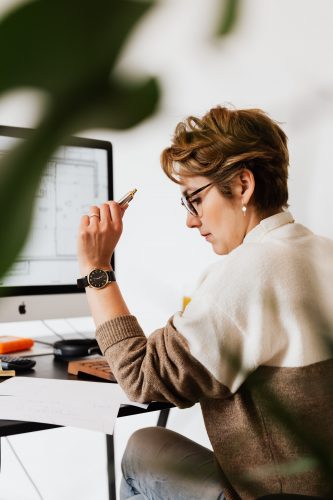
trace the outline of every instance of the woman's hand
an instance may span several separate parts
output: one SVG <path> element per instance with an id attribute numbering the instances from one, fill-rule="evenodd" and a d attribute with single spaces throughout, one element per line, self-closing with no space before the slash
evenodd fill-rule
<path id="1" fill-rule="evenodd" d="M 120 237 L 123 229 L 122 218 L 127 206 L 121 206 L 117 203 L 113 201 L 102 204 L 100 207 L 94 206 L 90 207 L 90 216 L 86 215 L 82 216 L 79 230 L 78 241 L 78 257 L 81 275 L 85 275 L 94 268 L 111 269 L 110 263 L 112 255 Z"/>

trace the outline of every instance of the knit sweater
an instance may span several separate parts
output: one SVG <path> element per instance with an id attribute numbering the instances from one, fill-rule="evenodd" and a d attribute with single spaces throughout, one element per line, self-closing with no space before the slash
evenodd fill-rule
<path id="1" fill-rule="evenodd" d="M 333 241 L 315 235 L 302 225 L 295 223 L 289 212 L 283 212 L 263 220 L 247 234 L 242 244 L 207 270 L 185 311 L 176 313 L 163 328 L 158 329 L 147 338 L 134 316 L 122 316 L 100 325 L 96 334 L 98 342 L 117 380 L 133 401 L 168 401 L 182 408 L 200 402 L 208 434 L 225 479 L 225 494 L 227 499 L 253 499 L 269 493 L 293 493 L 330 497 L 329 480 L 313 460 L 313 444 L 333 448 L 333 427 L 331 423 L 333 412 L 333 361 L 328 339 L 333 331 Z M 310 465 L 306 470 L 288 474 L 289 464 L 305 457 Z M 282 411 L 291 422 L 287 428 L 278 417 Z"/>

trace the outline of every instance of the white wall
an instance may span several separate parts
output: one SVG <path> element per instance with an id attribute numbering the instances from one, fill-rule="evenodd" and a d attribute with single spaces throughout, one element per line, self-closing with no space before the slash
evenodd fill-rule
<path id="1" fill-rule="evenodd" d="M 216 40 L 212 36 L 220 2 L 216 0 L 168 0 L 157 4 L 137 30 L 129 43 L 121 65 L 123 69 L 134 68 L 137 72 L 155 74 L 160 78 L 163 92 L 159 110 L 153 117 L 134 129 L 126 132 L 88 131 L 84 135 L 111 140 L 114 144 L 115 194 L 116 199 L 133 187 L 138 188 L 138 192 L 126 215 L 124 234 L 117 252 L 117 276 L 126 299 L 147 333 L 162 325 L 173 312 L 180 307 L 182 295 L 189 289 L 206 265 L 216 259 L 206 242 L 201 241 L 194 232 L 185 228 L 185 214 L 180 206 L 178 188 L 166 179 L 159 166 L 159 153 L 168 144 L 176 122 L 190 114 L 200 115 L 216 104 L 231 102 L 237 107 L 261 107 L 281 123 L 289 137 L 291 158 L 290 179 L 290 209 L 298 220 L 321 234 L 333 237 L 333 229 L 330 216 L 333 210 L 333 198 L 330 192 L 333 176 L 331 165 L 333 120 L 333 67 L 331 63 L 333 40 L 331 25 L 333 3 L 327 0 L 243 0 L 238 24 L 233 33 L 224 39 Z M 72 453 L 78 431 L 64 430 L 58 432 L 51 449 L 66 448 L 52 464 L 52 469 L 74 471 L 67 475 L 68 497 L 59 484 L 59 496 L 44 485 L 45 498 L 79 498 L 85 500 L 106 498 L 102 485 L 95 495 L 83 487 L 79 490 L 79 482 Z M 39 105 L 35 94 L 28 93 L 6 97 L 0 101 L 0 123 L 32 127 L 38 116 Z M 174 412 L 170 423 L 173 428 L 205 443 L 207 439 L 199 413 L 196 409 Z M 97 434 L 95 442 L 90 433 L 81 433 L 80 438 L 86 470 L 95 465 L 95 459 L 91 463 L 86 448 L 100 450 L 98 467 L 93 476 L 103 482 L 103 444 Z M 137 420 L 126 418 L 117 422 L 116 443 L 119 457 L 129 434 L 136 426 L 149 425 L 156 419 L 150 415 Z M 17 436 L 15 441 L 33 469 L 36 480 L 51 472 L 50 465 L 38 456 L 32 458 L 24 449 L 28 442 L 35 443 L 35 436 Z M 11 462 L 0 479 L 4 491 L 18 472 L 17 464 Z M 40 433 L 37 444 L 41 450 L 50 437 Z M 10 460 L 10 450 L 4 449 L 3 464 Z M 0 489 L 0 500 L 12 499 L 9 493 L 3 496 Z"/>

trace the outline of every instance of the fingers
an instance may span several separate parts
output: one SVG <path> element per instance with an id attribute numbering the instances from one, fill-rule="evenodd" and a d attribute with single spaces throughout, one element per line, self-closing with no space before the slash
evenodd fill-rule
<path id="1" fill-rule="evenodd" d="M 111 218 L 110 209 L 108 203 L 103 203 L 105 204 L 100 205 L 100 219 L 101 223 L 106 223 L 111 222 L 112 219 Z"/>
<path id="2" fill-rule="evenodd" d="M 128 206 L 128 204 L 120 206 L 119 204 L 113 201 L 109 201 L 99 206 L 90 206 L 90 214 L 82 217 L 81 222 L 82 226 L 98 226 L 100 222 L 106 224 L 112 221 L 112 224 L 118 228 L 122 228 L 122 218 Z"/>
<path id="3" fill-rule="evenodd" d="M 116 230 L 121 229 L 122 225 L 122 217 L 124 212 L 122 207 L 117 203 L 113 201 L 110 201 L 107 203 L 108 205 L 111 218 Z"/>
<path id="4" fill-rule="evenodd" d="M 84 215 L 81 217 L 80 224 L 80 229 L 83 229 L 87 227 L 88 225 L 89 227 L 90 220 L 88 215 Z"/>
<path id="5" fill-rule="evenodd" d="M 96 226 L 99 224 L 100 218 L 100 209 L 96 206 L 91 206 L 90 209 L 89 221 L 89 225 Z"/>
<path id="6" fill-rule="evenodd" d="M 122 216 L 124 212 L 118 204 L 114 202 L 108 202 L 99 206 L 90 206 L 90 215 L 85 215 L 81 217 L 80 230 L 78 237 L 78 253 L 81 267 L 85 269 L 89 267 L 104 265 L 109 262 L 121 235 L 122 231 Z"/>
<path id="7" fill-rule="evenodd" d="M 99 207 L 95 206 L 91 206 L 90 209 L 90 213 L 89 217 L 93 217 L 95 216 L 99 217 L 100 213 L 100 211 Z"/>

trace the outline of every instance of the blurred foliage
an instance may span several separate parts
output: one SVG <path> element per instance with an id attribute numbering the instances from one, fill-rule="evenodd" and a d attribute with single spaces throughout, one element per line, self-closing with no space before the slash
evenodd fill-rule
<path id="1" fill-rule="evenodd" d="M 156 79 L 150 78 L 143 81 L 130 81 L 118 75 L 115 67 L 122 49 L 136 24 L 153 4 L 154 0 L 56 0 L 32 0 L 11 11 L 0 21 L 0 96 L 15 89 L 27 88 L 40 90 L 46 97 L 46 104 L 40 122 L 30 138 L 1 160 L 0 167 L 0 212 L 7 215 L 3 218 L 2 243 L 0 253 L 0 277 L 6 272 L 21 250 L 29 232 L 34 203 L 34 197 L 47 161 L 53 152 L 68 136 L 88 128 L 102 128 L 125 129 L 135 125 L 155 111 L 159 97 L 159 87 Z M 226 35 L 234 27 L 238 12 L 239 0 L 224 0 L 219 35 Z"/>
<path id="2" fill-rule="evenodd" d="M 2 217 L 2 239 L 0 259 L 0 277 L 6 271 L 20 251 L 28 235 L 36 191 L 44 168 L 48 159 L 57 146 L 70 135 L 84 129 L 101 127 L 123 129 L 134 126 L 155 111 L 159 96 L 158 82 L 152 78 L 134 82 L 123 78 L 116 72 L 115 67 L 126 40 L 137 23 L 152 5 L 152 0 L 136 1 L 132 0 L 34 0 L 9 13 L 0 23 L 0 95 L 13 89 L 32 88 L 42 91 L 47 97 L 44 111 L 38 127 L 29 138 L 2 159 L 0 166 L 0 212 L 7 215 Z"/>
<path id="3" fill-rule="evenodd" d="M 217 36 L 223 36 L 229 34 L 233 30 L 235 26 L 239 16 L 240 0 L 225 0 L 222 6 L 222 11 L 219 23 L 217 29 Z"/>

